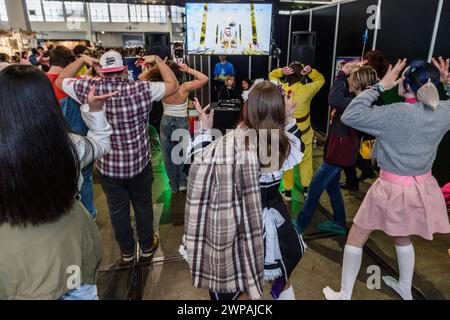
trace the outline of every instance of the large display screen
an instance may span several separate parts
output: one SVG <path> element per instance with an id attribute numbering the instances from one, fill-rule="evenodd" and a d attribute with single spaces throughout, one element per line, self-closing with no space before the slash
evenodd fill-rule
<path id="1" fill-rule="evenodd" d="M 272 4 L 260 4 L 242 3 L 238 4 L 210 3 L 187 3 L 186 8 L 187 30 L 187 48 L 188 54 L 211 55 L 269 55 L 271 42 Z"/>

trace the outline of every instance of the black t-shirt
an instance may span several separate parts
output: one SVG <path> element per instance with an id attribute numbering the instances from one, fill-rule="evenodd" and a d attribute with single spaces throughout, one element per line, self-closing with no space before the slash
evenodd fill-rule
<path id="1" fill-rule="evenodd" d="M 235 87 L 231 88 L 233 89 L 228 89 L 226 85 L 222 86 L 219 92 L 219 100 L 220 100 L 241 99 L 241 94 L 237 88 Z"/>

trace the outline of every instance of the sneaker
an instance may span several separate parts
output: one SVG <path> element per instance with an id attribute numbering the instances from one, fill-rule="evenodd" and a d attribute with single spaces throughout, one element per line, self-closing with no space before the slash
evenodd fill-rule
<path id="1" fill-rule="evenodd" d="M 127 253 L 121 252 L 121 257 L 120 264 L 123 265 L 128 265 L 133 264 L 134 260 L 134 252 L 130 253 Z"/>
<path id="2" fill-rule="evenodd" d="M 141 249 L 141 251 L 140 255 L 141 261 L 147 261 L 151 259 L 159 246 L 159 237 L 156 235 L 154 235 L 153 240 L 152 246 L 148 249 Z"/>
<path id="3" fill-rule="evenodd" d="M 304 231 L 304 230 L 298 223 L 296 219 L 292 219 L 292 222 L 295 228 L 296 232 L 300 235 L 302 235 Z"/>
<path id="4" fill-rule="evenodd" d="M 282 190 L 281 193 L 282 196 L 285 201 L 290 202 L 292 199 L 292 191 L 290 190 Z"/>
<path id="5" fill-rule="evenodd" d="M 339 225 L 333 221 L 327 221 L 320 223 L 317 225 L 317 229 L 321 231 L 335 233 L 339 235 L 346 235 L 347 233 L 347 229 Z"/>

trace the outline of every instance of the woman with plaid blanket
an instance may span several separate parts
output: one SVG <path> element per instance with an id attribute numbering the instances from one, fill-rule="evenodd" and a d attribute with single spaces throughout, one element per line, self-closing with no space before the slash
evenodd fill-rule
<path id="1" fill-rule="evenodd" d="M 208 107 L 202 108 L 196 99 L 195 106 L 199 113 L 202 130 L 195 138 L 191 149 L 193 162 L 190 169 L 185 217 L 185 235 L 186 255 L 194 280 L 195 287 L 208 289 L 213 300 L 257 299 L 261 297 L 264 280 L 270 281 L 272 285 L 271 293 L 274 299 L 295 299 L 294 291 L 289 281 L 289 277 L 304 253 L 305 245 L 301 237 L 297 234 L 291 221 L 289 212 L 278 191 L 283 173 L 299 163 L 303 155 L 298 129 L 292 116 L 295 106 L 291 97 L 287 96 L 281 88 L 267 80 L 254 86 L 243 109 L 243 120 L 236 129 L 217 139 L 213 139 L 211 132 L 214 110 L 207 114 Z M 270 152 L 264 155 L 264 151 L 269 148 Z"/>

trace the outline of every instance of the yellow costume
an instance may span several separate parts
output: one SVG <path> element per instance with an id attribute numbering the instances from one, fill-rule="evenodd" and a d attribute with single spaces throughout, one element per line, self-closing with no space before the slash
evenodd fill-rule
<path id="1" fill-rule="evenodd" d="M 313 98 L 325 83 L 325 79 L 323 75 L 314 69 L 308 75 L 312 82 L 305 84 L 298 82 L 290 86 L 281 80 L 285 76 L 281 68 L 272 71 L 269 75 L 269 79 L 272 80 L 278 81 L 286 92 L 292 91 L 294 101 L 296 104 L 296 109 L 293 115 L 297 122 L 297 125 L 302 133 L 302 140 L 305 146 L 304 156 L 299 166 L 300 172 L 301 182 L 304 187 L 308 187 L 312 179 L 313 173 L 313 168 L 312 147 L 314 134 L 311 127 L 310 116 L 310 105 Z M 284 188 L 287 190 L 292 190 L 294 183 L 294 173 L 292 169 L 284 173 L 283 182 Z"/>

